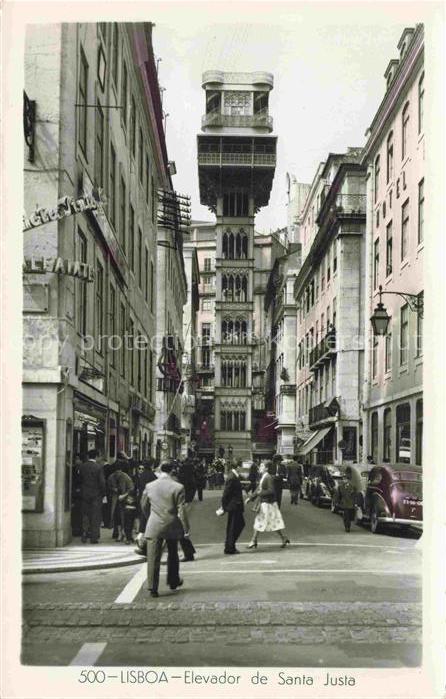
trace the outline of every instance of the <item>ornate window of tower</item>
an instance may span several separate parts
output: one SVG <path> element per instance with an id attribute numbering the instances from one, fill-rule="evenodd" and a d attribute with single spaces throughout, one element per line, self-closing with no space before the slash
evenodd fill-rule
<path id="1" fill-rule="evenodd" d="M 244 345 L 247 344 L 247 321 L 240 318 L 234 320 L 230 318 L 225 318 L 222 322 L 221 328 L 222 342 L 224 344 L 231 344 L 236 345 L 240 344 Z"/>
<path id="2" fill-rule="evenodd" d="M 248 115 L 252 114 L 251 99 L 251 93 L 246 91 L 228 91 L 224 93 L 224 114 L 229 115 Z"/>
<path id="3" fill-rule="evenodd" d="M 222 243 L 222 253 L 223 259 L 247 259 L 248 255 L 248 236 L 242 227 L 235 235 L 228 227 L 223 234 Z"/>

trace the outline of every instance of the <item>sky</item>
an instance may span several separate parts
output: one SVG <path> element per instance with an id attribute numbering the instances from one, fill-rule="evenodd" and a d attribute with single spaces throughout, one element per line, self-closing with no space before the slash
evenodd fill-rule
<path id="1" fill-rule="evenodd" d="M 166 122 L 169 159 L 176 162 L 175 190 L 191 195 L 193 219 L 214 220 L 211 212 L 199 202 L 196 150 L 196 135 L 201 131 L 201 118 L 205 110 L 204 91 L 201 86 L 202 72 L 212 69 L 227 71 L 268 71 L 274 75 L 274 88 L 270 95 L 270 113 L 274 121 L 274 132 L 278 137 L 277 165 L 269 204 L 256 216 L 256 230 L 264 233 L 286 225 L 286 172 L 293 174 L 299 182 L 311 183 L 318 165 L 331 152 L 343 152 L 350 146 L 358 147 L 365 144 L 365 134 L 384 95 L 385 88 L 384 73 L 390 59 L 398 57 L 397 44 L 404 28 L 424 20 L 424 3 L 330 3 L 229 2 L 225 3 L 190 3 L 177 5 L 169 3 L 169 13 L 155 10 L 153 39 L 155 54 L 159 59 L 159 81 L 163 89 L 163 106 L 168 115 Z"/>

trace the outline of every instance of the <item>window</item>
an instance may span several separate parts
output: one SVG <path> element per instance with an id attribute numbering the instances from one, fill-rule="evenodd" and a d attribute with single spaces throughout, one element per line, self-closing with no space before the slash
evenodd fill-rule
<path id="1" fill-rule="evenodd" d="M 150 199 L 150 163 L 149 158 L 146 154 L 146 182 L 145 193 L 146 201 L 147 205 L 149 205 Z"/>
<path id="2" fill-rule="evenodd" d="M 387 147 L 386 154 L 387 152 L 386 173 L 386 179 L 387 183 L 392 179 L 393 175 L 393 132 L 390 133 L 387 139 Z"/>
<path id="3" fill-rule="evenodd" d="M 142 372 L 142 349 L 138 343 L 136 347 L 135 348 L 137 360 L 137 389 L 139 393 L 142 393 L 142 377 L 143 379 Z"/>
<path id="4" fill-rule="evenodd" d="M 334 329 L 336 329 L 337 315 L 337 306 L 336 297 L 334 297 L 332 303 L 333 311 L 332 324 Z"/>
<path id="5" fill-rule="evenodd" d="M 125 378 L 126 374 L 126 342 L 125 338 L 126 330 L 126 315 L 125 306 L 122 302 L 120 305 L 120 317 L 121 339 L 121 376 Z"/>
<path id="6" fill-rule="evenodd" d="M 379 275 L 379 238 L 374 241 L 374 256 L 373 279 L 373 286 L 375 290 L 378 287 Z"/>
<path id="7" fill-rule="evenodd" d="M 78 138 L 79 144 L 85 156 L 87 153 L 87 115 L 88 93 L 88 64 L 83 50 L 81 46 L 80 51 L 79 82 L 79 131 Z"/>
<path id="8" fill-rule="evenodd" d="M 212 309 L 212 301 L 209 299 L 203 299 L 202 302 L 202 310 L 205 311 L 211 311 Z"/>
<path id="9" fill-rule="evenodd" d="M 124 127 L 128 126 L 127 125 L 127 106 L 128 78 L 127 67 L 125 61 L 123 64 L 123 68 L 121 84 L 121 116 Z"/>
<path id="10" fill-rule="evenodd" d="M 140 227 L 138 227 L 138 258 L 137 262 L 138 266 L 138 284 L 140 289 L 142 290 L 142 232 Z"/>
<path id="11" fill-rule="evenodd" d="M 380 156 L 378 155 L 375 160 L 374 182 L 374 198 L 375 204 L 378 200 L 379 192 L 379 188 L 380 166 Z"/>
<path id="12" fill-rule="evenodd" d="M 147 303 L 149 299 L 149 253 L 147 247 L 145 249 L 145 299 Z"/>
<path id="13" fill-rule="evenodd" d="M 76 287 L 77 309 L 76 315 L 77 323 L 77 330 L 81 335 L 86 336 L 87 309 L 87 299 L 86 288 L 87 290 L 86 282 L 82 280 L 76 280 Z M 87 241 L 85 236 L 78 227 L 78 258 L 80 262 L 87 263 Z"/>
<path id="14" fill-rule="evenodd" d="M 415 463 L 421 465 L 423 462 L 422 456 L 423 434 L 423 400 L 419 399 L 416 403 L 416 448 Z"/>
<path id="15" fill-rule="evenodd" d="M 152 314 L 154 311 L 154 265 L 152 261 L 151 260 L 150 269 L 150 308 Z"/>
<path id="16" fill-rule="evenodd" d="M 149 350 L 146 348 L 144 351 L 144 370 L 143 393 L 143 394 L 146 398 L 148 394 L 148 362 L 149 364 L 148 356 Z"/>
<path id="17" fill-rule="evenodd" d="M 416 356 L 421 356 L 423 353 L 423 312 L 417 312 L 417 337 Z M 422 307 L 424 300 L 424 291 L 417 295 L 417 301 Z"/>
<path id="18" fill-rule="evenodd" d="M 386 228 L 386 278 L 392 274 L 393 264 L 393 238 L 392 221 L 390 221 Z"/>
<path id="19" fill-rule="evenodd" d="M 424 178 L 418 183 L 418 244 L 421 244 L 424 240 Z"/>
<path id="20" fill-rule="evenodd" d="M 409 403 L 405 403 L 397 406 L 396 411 L 396 458 L 397 462 L 402 462 L 409 463 L 411 459 L 411 442 L 410 419 L 410 414 L 411 412 Z"/>
<path id="21" fill-rule="evenodd" d="M 143 137 L 143 133 L 141 128 L 139 128 L 139 179 L 141 184 L 143 184 L 144 162 L 144 154 Z"/>
<path id="22" fill-rule="evenodd" d="M 409 201 L 408 198 L 402 207 L 401 220 L 401 261 L 405 260 L 407 256 L 408 252 L 409 221 Z"/>
<path id="23" fill-rule="evenodd" d="M 378 461 L 378 438 L 379 434 L 378 429 L 378 414 L 376 411 L 372 413 L 371 418 L 371 454 L 375 463 L 379 462 Z"/>
<path id="24" fill-rule="evenodd" d="M 419 80 L 418 87 L 418 134 L 422 133 L 424 126 L 424 72 Z"/>
<path id="25" fill-rule="evenodd" d="M 114 23 L 113 28 L 112 53 L 112 77 L 116 88 L 118 84 L 118 76 L 119 54 L 119 38 L 118 27 L 117 23 Z"/>
<path id="26" fill-rule="evenodd" d="M 400 366 L 407 364 L 408 358 L 408 320 L 409 308 L 407 304 L 400 308 Z"/>
<path id="27" fill-rule="evenodd" d="M 337 270 L 337 246 L 336 241 L 334 241 L 333 246 L 333 275 L 336 274 Z"/>
<path id="28" fill-rule="evenodd" d="M 378 338 L 374 335 L 373 335 L 372 358 L 372 379 L 376 379 L 377 375 L 378 363 Z"/>
<path id="29" fill-rule="evenodd" d="M 129 261 L 130 269 L 135 273 L 135 214 L 133 206 L 130 203 L 129 208 Z"/>
<path id="30" fill-rule="evenodd" d="M 156 224 L 157 208 L 157 196 L 155 184 L 153 177 L 152 175 L 151 177 L 152 203 L 152 223 Z"/>
<path id="31" fill-rule="evenodd" d="M 113 368 L 116 368 L 116 346 L 115 342 L 116 330 L 116 291 L 112 284 L 110 285 L 109 308 L 109 333 L 111 340 L 109 340 L 108 346 L 110 353 L 110 363 Z"/>
<path id="32" fill-rule="evenodd" d="M 380 213 L 379 208 L 377 208 L 376 213 L 376 225 L 377 229 L 379 227 L 380 219 Z"/>
<path id="33" fill-rule="evenodd" d="M 403 160 L 407 156 L 408 148 L 409 123 L 409 103 L 406 103 L 402 113 L 402 151 L 401 155 Z"/>
<path id="34" fill-rule="evenodd" d="M 104 333 L 104 268 L 97 260 L 96 279 L 96 318 L 97 340 L 98 342 L 97 347 L 99 352 L 102 353 L 103 349 L 102 342 L 102 337 Z"/>
<path id="35" fill-rule="evenodd" d="M 131 153 L 135 158 L 136 146 L 136 106 L 134 97 L 132 95 L 130 105 L 131 103 L 130 120 L 130 145 Z"/>
<path id="36" fill-rule="evenodd" d="M 391 371 L 392 367 L 392 332 L 388 332 L 385 338 L 385 372 L 387 373 Z"/>
<path id="37" fill-rule="evenodd" d="M 120 240 L 124 253 L 126 252 L 126 185 L 123 177 L 121 175 L 120 184 L 120 222 L 119 226 L 120 236 Z"/>
<path id="38" fill-rule="evenodd" d="M 204 258 L 204 272 L 210 272 L 211 270 L 211 258 Z"/>
<path id="39" fill-rule="evenodd" d="M 383 461 L 387 463 L 391 461 L 391 441 L 392 427 L 391 420 L 392 420 L 390 407 L 384 410 L 383 427 Z"/>
<path id="40" fill-rule="evenodd" d="M 321 264 L 321 292 L 324 292 L 325 288 L 325 260 L 323 260 Z"/>
<path id="41" fill-rule="evenodd" d="M 129 343 L 128 347 L 129 351 L 130 378 L 130 383 L 133 387 L 135 384 L 134 361 L 134 348 L 135 344 L 134 339 L 134 323 L 132 319 L 130 319 L 129 326 Z"/>
<path id="42" fill-rule="evenodd" d="M 336 361 L 336 357 L 334 357 L 332 362 L 331 377 L 331 395 L 334 396 L 336 395 L 336 368 L 337 366 Z"/>
<path id="43" fill-rule="evenodd" d="M 149 359 L 149 392 L 148 397 L 150 402 L 152 402 L 153 398 L 153 352 L 154 351 L 150 350 Z"/>
<path id="44" fill-rule="evenodd" d="M 104 187 L 104 117 L 103 112 L 100 106 L 97 106 L 95 114 L 95 130 L 96 134 L 95 145 L 95 180 L 97 187 Z"/>
<path id="45" fill-rule="evenodd" d="M 116 215 L 116 153 L 113 144 L 111 144 L 110 149 L 110 171 L 109 175 L 110 179 L 109 188 L 109 212 L 110 220 L 113 226 L 115 225 Z"/>
<path id="46" fill-rule="evenodd" d="M 247 192 L 242 192 L 232 191 L 224 194 L 223 199 L 223 215 L 225 216 L 240 217 L 249 215 L 249 198 Z"/>
<path id="47" fill-rule="evenodd" d="M 229 115 L 251 115 L 251 93 L 243 91 L 230 91 L 224 92 L 224 114 Z"/>

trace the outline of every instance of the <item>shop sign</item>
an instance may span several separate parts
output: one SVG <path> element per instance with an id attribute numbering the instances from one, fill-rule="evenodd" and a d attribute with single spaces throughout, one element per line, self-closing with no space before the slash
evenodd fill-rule
<path id="1" fill-rule="evenodd" d="M 94 270 L 92 266 L 86 263 L 62 258 L 62 257 L 51 258 L 37 257 L 25 257 L 23 265 L 23 272 L 30 274 L 34 274 L 57 273 L 75 277 L 88 282 L 94 281 Z"/>
<path id="2" fill-rule="evenodd" d="M 97 199 L 93 194 L 89 194 L 76 198 L 69 196 L 65 196 L 59 200 L 56 207 L 51 209 L 43 207 L 37 208 L 29 217 L 25 215 L 23 218 L 23 230 L 26 231 L 39 227 L 49 222 L 57 221 L 78 213 L 90 210 L 97 210 L 102 201 Z"/>

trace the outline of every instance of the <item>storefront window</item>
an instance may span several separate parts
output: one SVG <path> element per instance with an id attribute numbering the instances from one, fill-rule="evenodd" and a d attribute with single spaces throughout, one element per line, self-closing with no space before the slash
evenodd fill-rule
<path id="1" fill-rule="evenodd" d="M 391 462 L 391 409 L 387 408 L 384 412 L 383 435 L 383 462 Z"/>
<path id="2" fill-rule="evenodd" d="M 43 512 L 44 506 L 44 443 L 45 421 L 29 416 L 25 416 L 22 420 L 22 511 L 35 512 Z"/>
<path id="3" fill-rule="evenodd" d="M 411 444 L 410 421 L 410 403 L 406 403 L 396 407 L 396 457 L 399 462 L 409 463 L 411 456 Z"/>
<path id="4" fill-rule="evenodd" d="M 379 462 L 378 461 L 378 412 L 373 412 L 371 418 L 371 454 L 375 463 Z"/>
<path id="5" fill-rule="evenodd" d="M 421 399 L 416 402 L 416 464 L 420 465 L 423 463 L 422 456 L 423 430 L 423 400 Z"/>

